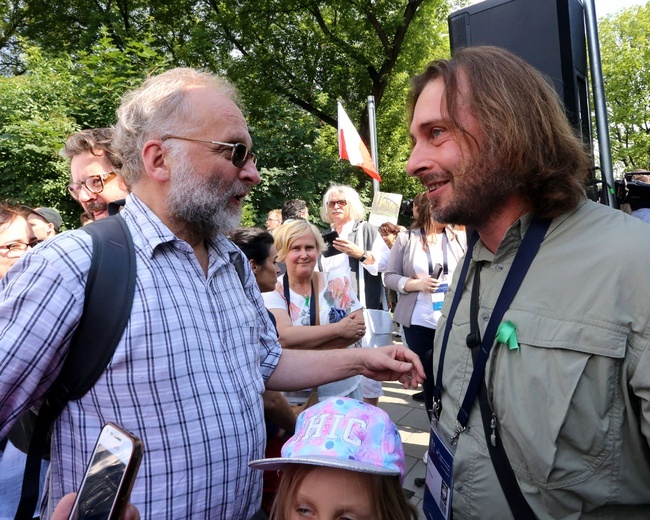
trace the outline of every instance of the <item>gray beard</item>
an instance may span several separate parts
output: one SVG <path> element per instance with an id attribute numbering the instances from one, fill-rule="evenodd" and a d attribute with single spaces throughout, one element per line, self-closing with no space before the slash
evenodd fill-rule
<path id="1" fill-rule="evenodd" d="M 240 194 L 246 189 L 241 182 L 237 182 L 228 186 L 220 176 L 203 176 L 198 173 L 187 156 L 181 157 L 177 156 L 177 165 L 172 171 L 169 193 L 166 198 L 166 205 L 171 219 L 182 224 L 188 232 L 195 237 L 206 240 L 214 238 L 218 233 L 227 234 L 240 225 L 241 217 L 241 207 L 233 208 L 227 204 L 233 195 Z"/>

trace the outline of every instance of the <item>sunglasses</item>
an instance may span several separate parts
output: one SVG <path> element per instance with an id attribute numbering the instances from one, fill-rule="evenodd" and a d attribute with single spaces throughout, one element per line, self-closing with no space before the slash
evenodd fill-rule
<path id="1" fill-rule="evenodd" d="M 242 169 L 250 158 L 252 160 L 254 165 L 257 166 L 257 156 L 250 151 L 249 147 L 242 143 L 229 143 L 217 141 L 207 140 L 170 135 L 162 138 L 162 142 L 171 139 L 176 139 L 211 144 L 231 148 L 231 155 L 230 159 L 233 165 Z"/>
<path id="2" fill-rule="evenodd" d="M 347 205 L 347 201 L 343 200 L 336 200 L 334 201 L 328 201 L 327 206 L 331 209 L 335 207 L 337 205 L 342 208 L 346 206 Z"/>

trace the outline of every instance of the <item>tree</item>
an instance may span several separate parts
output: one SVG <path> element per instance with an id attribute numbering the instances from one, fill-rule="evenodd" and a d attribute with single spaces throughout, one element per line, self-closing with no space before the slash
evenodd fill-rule
<path id="1" fill-rule="evenodd" d="M 10 75 L 18 73 L 22 70 L 23 64 L 20 58 L 20 50 L 18 42 L 18 36 L 20 31 L 25 29 L 27 25 L 28 11 L 25 3 L 21 0 L 7 0 L 0 5 L 0 75 Z"/>
<path id="2" fill-rule="evenodd" d="M 336 127 L 336 100 L 341 99 L 367 142 L 368 124 L 365 108 L 367 95 L 374 95 L 379 133 L 391 138 L 397 124 L 403 125 L 403 115 L 397 122 L 395 109 L 386 107 L 391 114 L 390 126 L 383 130 L 385 98 L 403 106 L 403 94 L 409 77 L 420 70 L 425 61 L 448 54 L 445 17 L 450 9 L 446 0 L 338 0 L 332 1 L 298 0 L 162 0 L 152 3 L 140 0 L 109 2 L 81 0 L 31 0 L 36 14 L 24 33 L 47 49 L 64 50 L 73 54 L 95 42 L 102 26 L 118 48 L 124 40 L 146 29 L 154 36 L 154 46 L 172 57 L 174 64 L 204 67 L 215 72 L 225 74 L 239 86 L 249 106 L 264 108 L 272 100 L 283 99 L 312 115 L 311 123 L 322 129 L 321 123 Z M 390 156 L 380 157 L 380 165 L 386 168 L 386 178 L 394 180 L 402 176 L 393 159 L 399 147 L 390 146 Z M 366 178 L 352 169 L 350 173 L 364 185 Z M 314 135 L 305 129 L 304 135 Z M 254 126 L 262 127 L 253 119 Z"/>
<path id="3" fill-rule="evenodd" d="M 418 189 L 417 183 L 407 178 L 403 172 L 409 149 L 404 107 L 409 78 L 423 69 L 424 64 L 434 58 L 449 55 L 445 17 L 450 10 L 446 0 L 306 0 L 159 0 L 153 3 L 140 0 L 29 0 L 32 16 L 21 34 L 48 52 L 64 53 L 73 63 L 82 55 L 89 61 L 92 54 L 85 51 L 102 41 L 120 52 L 144 33 L 153 36 L 147 47 L 169 57 L 174 65 L 202 67 L 229 77 L 242 92 L 255 145 L 262 158 L 263 182 L 254 192 L 246 215 L 257 214 L 258 224 L 266 210 L 276 207 L 289 196 L 309 200 L 313 214 L 327 185 L 334 181 L 354 185 L 368 203 L 372 194 L 369 179 L 360 169 L 338 162 L 336 127 L 336 100 L 341 99 L 363 137 L 368 141 L 367 96 L 374 95 L 376 107 L 380 169 L 383 179 L 382 190 L 413 195 Z M 119 89 L 108 89 L 104 107 L 99 102 L 74 116 L 84 126 L 97 126 L 93 111 L 102 114 L 115 105 Z M 98 69 L 104 61 L 100 54 L 95 64 Z M 96 77 L 111 79 L 112 73 Z"/>
<path id="4" fill-rule="evenodd" d="M 54 207 L 60 211 L 67 227 L 77 227 L 80 208 L 67 194 L 66 188 L 69 178 L 69 163 L 58 154 L 68 135 L 83 128 L 109 126 L 115 122 L 115 111 L 124 92 L 140 84 L 148 71 L 167 66 L 165 61 L 148 48 L 146 42 L 127 42 L 125 51 L 118 50 L 105 35 L 89 51 L 79 53 L 74 60 L 66 54 L 52 56 L 33 46 L 25 46 L 25 63 L 29 72 L 19 76 L 0 78 L 0 197 L 16 200 L 30 206 L 44 205 Z"/>
<path id="5" fill-rule="evenodd" d="M 647 35 L 650 30 L 650 3 L 643 6 L 626 9 L 615 15 L 600 20 L 599 27 L 604 85 L 606 95 L 612 158 L 615 169 L 619 172 L 640 168 L 650 168 L 650 42 Z"/>

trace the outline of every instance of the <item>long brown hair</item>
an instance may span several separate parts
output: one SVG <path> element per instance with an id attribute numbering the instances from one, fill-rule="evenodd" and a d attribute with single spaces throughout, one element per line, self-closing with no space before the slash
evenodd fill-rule
<path id="1" fill-rule="evenodd" d="M 426 236 L 434 232 L 435 230 L 435 226 L 432 214 L 432 210 L 430 202 L 427 196 L 427 192 L 425 191 L 415 196 L 413 200 L 413 208 L 417 210 L 417 217 L 414 216 L 414 220 L 409 229 L 424 229 L 424 234 L 423 239 L 426 240 Z"/>
<path id="2" fill-rule="evenodd" d="M 459 107 L 459 74 L 468 86 L 467 96 L 463 99 L 477 120 L 482 131 L 482 144 L 478 152 L 482 162 L 511 177 L 519 195 L 529 202 L 534 213 L 541 217 L 551 218 L 576 207 L 585 196 L 585 185 L 589 174 L 590 160 L 581 140 L 577 137 L 567 119 L 558 96 L 543 76 L 526 62 L 506 50 L 488 46 L 476 46 L 456 51 L 451 60 L 437 60 L 429 64 L 423 74 L 413 78 L 408 99 L 409 118 L 412 122 L 416 101 L 428 83 L 441 77 L 445 84 L 445 105 L 452 124 L 462 135 L 478 144 L 477 139 L 461 126 L 458 119 Z"/>

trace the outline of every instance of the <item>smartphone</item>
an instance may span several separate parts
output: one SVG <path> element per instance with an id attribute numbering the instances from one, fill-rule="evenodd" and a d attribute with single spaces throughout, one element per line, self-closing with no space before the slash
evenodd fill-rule
<path id="1" fill-rule="evenodd" d="M 68 520 L 118 520 L 126 507 L 140 464 L 142 456 L 142 443 L 140 439 L 116 425 L 109 422 L 103 428 L 97 441 L 70 515 Z"/>
<path id="2" fill-rule="evenodd" d="M 335 230 L 330 230 L 323 233 L 322 232 L 322 237 L 325 242 L 328 246 L 331 246 L 336 238 L 340 237 L 339 236 L 338 232 Z"/>
<path id="3" fill-rule="evenodd" d="M 338 231 L 334 230 L 330 230 L 323 233 L 322 237 L 325 242 L 328 248 L 322 253 L 324 257 L 328 257 L 336 255 L 342 253 L 333 247 L 333 241 L 339 237 Z"/>
<path id="4" fill-rule="evenodd" d="M 443 271 L 443 266 L 437 262 L 433 268 L 431 276 L 432 278 L 436 279 L 440 278 L 441 275 Z"/>

